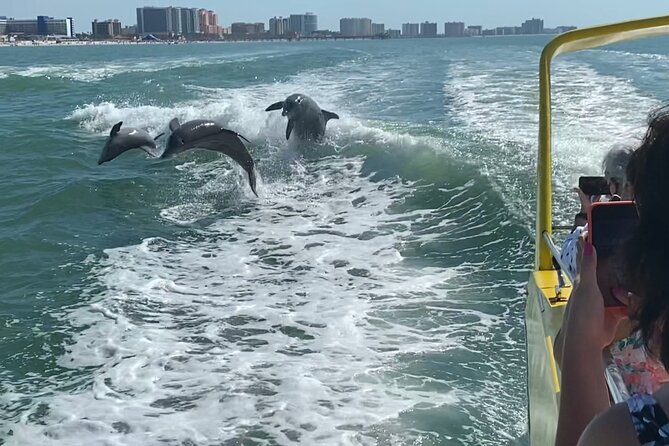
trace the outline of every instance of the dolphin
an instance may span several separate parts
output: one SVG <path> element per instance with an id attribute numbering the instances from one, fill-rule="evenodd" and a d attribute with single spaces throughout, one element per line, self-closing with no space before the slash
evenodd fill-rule
<path id="1" fill-rule="evenodd" d="M 242 140 L 249 141 L 241 135 L 233 131 L 226 129 L 216 122 L 209 120 L 193 120 L 180 124 L 179 119 L 175 118 L 168 124 L 172 133 L 169 137 L 166 148 L 161 157 L 166 158 L 182 153 L 187 150 L 196 148 L 212 150 L 226 154 L 239 164 L 248 174 L 250 187 L 254 194 L 258 196 L 256 189 L 256 179 L 254 167 L 254 162 Z"/>
<path id="2" fill-rule="evenodd" d="M 297 136 L 303 140 L 321 140 L 324 135 L 327 122 L 331 119 L 340 119 L 337 114 L 321 109 L 315 101 L 309 97 L 303 94 L 292 94 L 283 101 L 277 102 L 271 105 L 265 110 L 266 112 L 282 109 L 282 116 L 288 116 L 288 124 L 286 130 L 286 139 L 289 139 L 293 130 L 295 130 Z"/>
<path id="3" fill-rule="evenodd" d="M 114 125 L 106 142 L 98 161 L 98 165 L 112 160 L 128 150 L 138 148 L 143 150 L 151 156 L 156 157 L 160 157 L 160 151 L 157 147 L 155 141 L 163 135 L 162 133 L 153 139 L 146 130 L 131 127 L 121 128 L 123 121 Z"/>

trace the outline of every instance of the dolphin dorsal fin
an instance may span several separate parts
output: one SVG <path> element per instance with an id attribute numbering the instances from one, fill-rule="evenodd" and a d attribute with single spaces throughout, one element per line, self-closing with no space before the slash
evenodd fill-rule
<path id="1" fill-rule="evenodd" d="M 169 123 L 169 127 L 170 131 L 174 131 L 180 127 L 180 123 L 178 118 L 173 118 Z"/>
<path id="2" fill-rule="evenodd" d="M 280 101 L 271 105 L 265 110 L 266 112 L 278 110 L 283 109 L 284 105 L 284 101 Z"/>
<path id="3" fill-rule="evenodd" d="M 119 122 L 113 126 L 110 132 L 110 136 L 113 136 L 117 134 L 120 130 L 123 123 L 123 121 Z"/>
<path id="4" fill-rule="evenodd" d="M 335 113 L 324 110 L 322 110 L 322 113 L 325 118 L 325 120 L 326 122 L 330 120 L 331 119 L 339 119 L 339 116 Z"/>

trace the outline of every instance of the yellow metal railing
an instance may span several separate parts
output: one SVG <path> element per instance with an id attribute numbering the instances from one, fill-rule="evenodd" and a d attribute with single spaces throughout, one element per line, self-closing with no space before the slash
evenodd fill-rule
<path id="1" fill-rule="evenodd" d="M 594 48 L 610 44 L 642 38 L 669 34 L 669 16 L 658 17 L 631 21 L 576 30 L 562 34 L 553 39 L 543 50 L 540 61 L 539 153 L 537 170 L 538 176 L 536 255 L 535 268 L 541 270 L 548 270 L 553 269 L 550 250 L 544 239 L 544 234 L 552 235 L 552 182 L 551 157 L 551 62 L 559 54 Z"/>

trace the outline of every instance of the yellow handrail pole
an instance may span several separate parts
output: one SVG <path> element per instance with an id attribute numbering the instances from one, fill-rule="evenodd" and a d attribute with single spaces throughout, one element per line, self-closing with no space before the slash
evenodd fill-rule
<path id="1" fill-rule="evenodd" d="M 539 148 L 537 168 L 538 187 L 537 202 L 536 254 L 537 264 L 534 269 L 545 270 L 553 269 L 550 251 L 544 241 L 543 236 L 544 232 L 552 233 L 552 196 L 551 123 L 551 85 L 550 70 L 552 54 L 549 45 L 544 48 L 540 60 L 539 86 L 540 92 L 539 125 Z"/>
<path id="2" fill-rule="evenodd" d="M 669 15 L 651 18 L 631 21 L 576 30 L 562 34 L 553 39 L 543 50 L 540 61 L 540 73 L 539 142 L 539 149 L 537 165 L 538 182 L 537 189 L 537 223 L 535 241 L 536 250 L 535 261 L 535 268 L 539 270 L 548 270 L 553 269 L 550 250 L 543 238 L 543 233 L 552 234 L 552 167 L 551 152 L 552 147 L 551 134 L 551 62 L 558 54 L 594 48 L 605 45 L 642 38 L 669 34 Z"/>

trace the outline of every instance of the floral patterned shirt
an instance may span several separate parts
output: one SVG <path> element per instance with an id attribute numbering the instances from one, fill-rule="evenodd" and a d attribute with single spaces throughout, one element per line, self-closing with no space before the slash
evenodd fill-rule
<path id="1" fill-rule="evenodd" d="M 664 383 L 669 382 L 669 374 L 661 363 L 656 359 L 648 355 L 644 347 L 644 342 L 640 335 L 640 332 L 636 331 L 629 336 L 613 344 L 610 348 L 610 352 L 616 365 L 620 371 L 624 382 L 630 394 L 637 394 L 650 395 L 660 388 Z"/>

